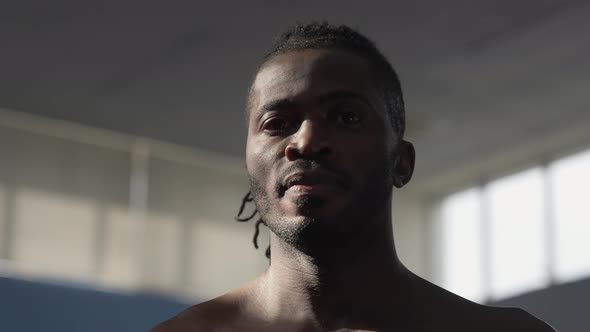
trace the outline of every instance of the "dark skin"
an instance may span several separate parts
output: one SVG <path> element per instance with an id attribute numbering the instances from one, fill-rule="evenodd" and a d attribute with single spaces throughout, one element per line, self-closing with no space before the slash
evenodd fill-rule
<path id="1" fill-rule="evenodd" d="M 220 331 L 299 331 L 303 332 L 346 331 L 555 331 L 547 325 L 519 309 L 495 308 L 475 304 L 448 292 L 416 276 L 403 266 L 396 254 L 392 229 L 391 202 L 393 187 L 401 188 L 410 181 L 414 167 L 415 153 L 412 144 L 399 137 L 380 98 L 371 67 L 362 57 L 344 51 L 311 49 L 289 52 L 273 57 L 261 68 L 252 86 L 249 107 L 249 126 L 246 152 L 248 173 L 257 208 L 271 231 L 271 264 L 263 274 L 239 288 L 207 302 L 192 307 L 154 328 L 151 332 Z"/>

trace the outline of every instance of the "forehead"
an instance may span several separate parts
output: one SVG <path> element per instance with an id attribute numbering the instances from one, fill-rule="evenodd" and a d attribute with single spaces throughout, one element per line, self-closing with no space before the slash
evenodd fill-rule
<path id="1" fill-rule="evenodd" d="M 264 65 L 258 73 L 251 89 L 251 105 L 254 110 L 266 102 L 274 99 L 295 98 L 308 99 L 334 91 L 350 91 L 364 95 L 369 99 L 377 98 L 376 85 L 371 74 L 370 66 L 365 59 L 349 52 L 336 50 L 323 50 L 309 49 L 298 51 L 291 51 L 273 57 Z"/>

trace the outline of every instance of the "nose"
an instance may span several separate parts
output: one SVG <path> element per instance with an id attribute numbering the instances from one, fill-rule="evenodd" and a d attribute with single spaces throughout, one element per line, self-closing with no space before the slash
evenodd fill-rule
<path id="1" fill-rule="evenodd" d="M 285 156 L 290 162 L 298 159 L 312 159 L 329 156 L 333 151 L 332 147 L 327 137 L 328 136 L 325 130 L 320 124 L 309 119 L 305 119 L 301 124 L 298 131 L 293 135 L 291 140 L 285 148 Z"/>

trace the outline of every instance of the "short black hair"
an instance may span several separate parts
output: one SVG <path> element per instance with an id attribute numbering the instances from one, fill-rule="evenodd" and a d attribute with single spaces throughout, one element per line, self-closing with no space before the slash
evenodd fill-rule
<path id="1" fill-rule="evenodd" d="M 286 30 L 276 38 L 270 50 L 265 55 L 259 69 L 272 57 L 295 50 L 316 49 L 345 50 L 362 57 L 372 66 L 377 77 L 378 85 L 390 119 L 392 127 L 396 130 L 399 138 L 403 138 L 405 130 L 405 112 L 402 89 L 397 73 L 389 62 L 372 41 L 357 31 L 345 25 L 332 25 L 326 22 L 313 22 L 304 24 L 298 23 Z"/>

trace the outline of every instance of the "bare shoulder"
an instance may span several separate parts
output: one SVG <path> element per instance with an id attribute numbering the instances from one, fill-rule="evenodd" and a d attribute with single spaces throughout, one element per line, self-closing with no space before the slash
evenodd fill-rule
<path id="1" fill-rule="evenodd" d="M 237 304 L 229 300 L 225 295 L 221 297 L 199 304 L 193 306 L 179 313 L 175 316 L 159 324 L 150 330 L 150 332 L 195 332 L 206 331 L 210 332 L 225 331 L 230 326 L 233 319 L 237 314 Z"/>
<path id="2" fill-rule="evenodd" d="M 462 326 L 468 328 L 464 330 L 474 330 L 490 332 L 495 332 L 499 331 L 506 332 L 520 332 L 524 331 L 531 332 L 556 332 L 556 330 L 548 324 L 524 310 L 520 308 L 510 307 L 500 307 L 484 305 L 475 303 L 465 300 L 469 304 L 465 304 L 471 308 L 464 307 L 465 309 L 461 311 L 465 316 L 463 320 L 466 324 Z"/>
<path id="3" fill-rule="evenodd" d="M 244 301 L 245 293 L 244 288 L 234 290 L 216 298 L 193 306 L 179 313 L 175 316 L 155 326 L 150 332 L 197 332 L 201 331 L 216 332 L 232 331 L 240 322 L 243 315 L 242 310 L 242 304 Z"/>
<path id="4" fill-rule="evenodd" d="M 524 310 L 519 308 L 489 306 L 473 302 L 450 292 L 423 279 L 416 278 L 415 290 L 417 298 L 422 300 L 419 304 L 421 308 L 420 312 L 431 320 L 427 325 L 431 328 L 425 330 L 437 330 L 436 327 L 444 326 L 446 330 L 460 331 L 513 332 L 557 332 L 551 326 Z"/>
<path id="5" fill-rule="evenodd" d="M 206 331 L 206 326 L 199 326 L 199 324 L 186 319 L 183 319 L 178 317 L 174 317 L 160 323 L 151 329 L 149 332 L 193 332 Z"/>
<path id="6" fill-rule="evenodd" d="M 496 322 L 493 324 L 498 330 L 505 331 L 519 331 L 542 332 L 556 332 L 556 330 L 548 324 L 524 310 L 519 308 L 491 307 L 484 306 L 488 314 L 488 318 Z"/>
<path id="7" fill-rule="evenodd" d="M 456 307 L 464 310 L 458 310 L 464 318 L 463 319 L 466 324 L 462 327 L 468 327 L 468 330 L 473 330 L 494 332 L 498 331 L 507 332 L 520 332 L 524 331 L 531 332 L 557 332 L 551 326 L 523 309 L 514 307 L 498 307 L 479 304 L 463 299 L 463 304 Z"/>

